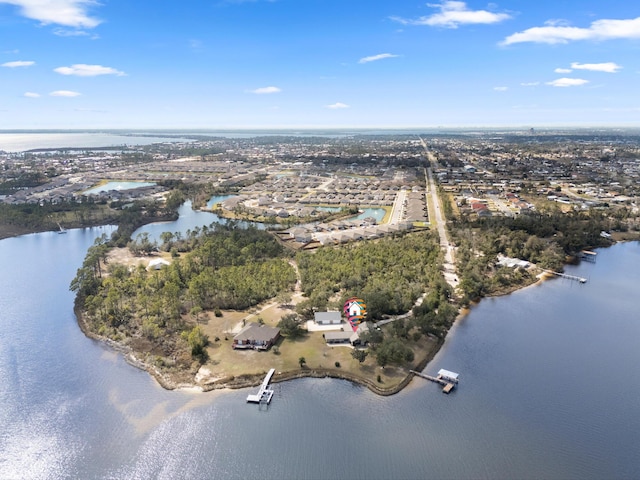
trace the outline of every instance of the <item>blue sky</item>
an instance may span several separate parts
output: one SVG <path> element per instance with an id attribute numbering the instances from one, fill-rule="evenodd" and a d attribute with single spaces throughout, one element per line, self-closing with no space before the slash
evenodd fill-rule
<path id="1" fill-rule="evenodd" d="M 640 3 L 634 0 L 506 0 L 489 3 L 483 1 L 413 0 L 182 0 L 0 0 L 0 129 L 85 128 L 423 127 L 430 126 L 640 126 Z"/>

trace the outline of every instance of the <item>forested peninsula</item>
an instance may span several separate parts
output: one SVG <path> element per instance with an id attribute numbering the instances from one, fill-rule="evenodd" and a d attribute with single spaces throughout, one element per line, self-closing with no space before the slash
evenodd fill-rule
<path id="1" fill-rule="evenodd" d="M 624 130 L 530 131 L 391 132 L 384 134 L 259 135 L 243 138 L 197 135 L 187 140 L 109 150 L 82 148 L 0 153 L 0 238 L 42 231 L 57 231 L 108 224 L 119 227 L 110 238 L 102 237 L 91 247 L 73 282 L 78 319 L 85 332 L 122 350 L 129 361 L 152 372 L 167 388 L 190 385 L 204 390 L 252 384 L 272 366 L 277 372 L 275 381 L 298 376 L 330 375 L 357 381 L 382 394 L 398 392 L 438 349 L 456 318 L 483 297 L 505 294 L 535 283 L 548 272 L 561 272 L 565 264 L 586 254 L 581 250 L 603 247 L 620 240 L 639 239 L 640 223 L 638 199 L 639 153 L 637 132 Z M 153 237 L 133 233 L 146 223 L 178 219 L 181 211 L 199 226 L 216 218 L 222 223 Z M 367 307 L 362 324 L 335 324 L 343 331 L 324 332 L 317 314 L 333 317 L 354 297 Z M 269 231 L 241 227 L 254 221 Z M 245 329 L 256 329 L 260 338 L 247 338 Z M 190 207 L 207 214 L 186 211 Z"/>
<path id="2" fill-rule="evenodd" d="M 273 234 L 256 228 L 214 224 L 191 232 L 187 236 L 163 234 L 161 245 L 154 245 L 144 235 L 130 243 L 127 248 L 115 248 L 104 235 L 91 248 L 71 287 L 77 294 L 77 313 L 86 332 L 119 344 L 161 377 L 165 386 L 199 383 L 205 389 L 240 384 L 262 373 L 266 365 L 275 364 L 281 372 L 313 375 L 314 370 L 332 370 L 337 375 L 379 385 L 381 391 L 398 384 L 404 376 L 404 367 L 433 353 L 457 314 L 457 308 L 450 300 L 451 292 L 439 273 L 440 253 L 433 234 L 426 231 L 336 248 L 323 248 L 313 252 L 294 252 L 285 247 Z M 347 297 L 361 295 L 368 303 L 368 320 L 375 321 L 395 315 L 407 314 L 419 303 L 422 307 L 412 322 L 400 318 L 384 331 L 373 329 L 366 340 L 371 351 L 326 347 L 321 333 L 305 331 L 305 322 L 313 318 L 314 311 L 338 310 Z M 270 352 L 236 351 L 232 348 L 233 327 L 248 323 L 248 317 L 254 322 L 279 328 L 283 335 Z M 148 268 L 150 259 L 164 259 L 161 269 Z M 382 375 L 377 373 L 378 367 L 387 367 Z"/>
<path id="3" fill-rule="evenodd" d="M 606 218 L 581 215 L 539 215 L 499 222 L 458 220 L 450 226 L 458 249 L 457 267 L 461 280 L 455 289 L 444 280 L 441 269 L 443 260 L 436 233 L 429 230 L 400 233 L 380 239 L 319 248 L 309 251 L 290 249 L 273 233 L 233 222 L 195 229 L 184 235 L 165 232 L 157 244 L 143 234 L 122 246 L 121 236 L 115 235 L 118 244 L 103 236 L 91 247 L 70 288 L 77 293 L 76 312 L 85 333 L 118 346 L 132 363 L 151 372 L 166 388 L 195 386 L 203 390 L 254 385 L 270 367 L 277 370 L 274 382 L 302 376 L 332 376 L 360 383 L 380 394 L 392 394 L 405 386 L 412 376 L 408 371 L 423 368 L 439 348 L 453 322 L 466 306 L 482 297 L 506 293 L 535 282 L 544 269 L 561 270 L 570 252 L 585 246 L 605 246 L 612 242 L 598 234 Z M 366 301 L 368 330 L 357 348 L 328 347 L 322 332 L 307 330 L 306 323 L 313 320 L 315 312 L 340 310 L 346 299 L 356 296 Z M 279 329 L 281 335 L 269 351 L 234 350 L 233 338 L 238 331 L 251 323 Z M 496 264 L 496 255 L 510 255 L 533 263 L 530 268 L 509 268 Z"/>

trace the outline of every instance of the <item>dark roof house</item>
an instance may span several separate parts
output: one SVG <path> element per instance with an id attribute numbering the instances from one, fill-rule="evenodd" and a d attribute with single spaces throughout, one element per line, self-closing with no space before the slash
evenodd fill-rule
<path id="1" fill-rule="evenodd" d="M 270 348 L 278 339 L 280 336 L 280 329 L 276 327 L 270 327 L 258 324 L 259 323 L 249 323 L 234 337 L 232 347 L 235 349 L 243 349 L 266 350 Z"/>

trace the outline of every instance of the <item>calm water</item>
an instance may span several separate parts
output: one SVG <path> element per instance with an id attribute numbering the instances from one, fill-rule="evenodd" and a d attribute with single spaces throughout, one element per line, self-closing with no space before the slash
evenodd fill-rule
<path id="1" fill-rule="evenodd" d="M 234 195 L 220 195 L 218 196 L 214 196 L 208 201 L 206 205 L 209 209 L 213 208 L 216 204 L 221 203 L 230 198 L 234 197 Z"/>
<path id="2" fill-rule="evenodd" d="M 190 230 L 192 231 L 197 228 L 208 227 L 213 223 L 219 223 L 224 224 L 228 222 L 228 219 L 220 217 L 216 214 L 210 212 L 198 210 L 193 210 L 191 201 L 186 201 L 178 210 L 179 217 L 178 220 L 169 222 L 161 222 L 145 225 L 134 232 L 133 238 L 142 233 L 148 233 L 151 240 L 160 241 L 160 235 L 164 232 L 168 232 L 175 233 L 179 232 L 183 235 Z M 237 225 L 244 226 L 251 224 L 260 229 L 265 229 L 264 223 L 239 221 Z M 213 204 L 221 202 L 231 196 L 214 196 L 207 204 Z"/>
<path id="3" fill-rule="evenodd" d="M 192 140 L 169 138 L 160 136 L 156 137 L 142 137 L 104 133 L 88 132 L 64 133 L 14 133 L 0 132 L 0 150 L 8 152 L 17 152 L 42 148 L 92 148 L 139 145 L 149 145 L 154 143 L 183 141 L 187 142 Z"/>
<path id="4" fill-rule="evenodd" d="M 386 210 L 382 208 L 365 208 L 359 215 L 354 218 L 361 220 L 370 217 L 375 218 L 378 223 L 380 223 L 386 214 Z"/>
<path id="5" fill-rule="evenodd" d="M 92 188 L 85 191 L 84 194 L 95 194 L 103 192 L 107 192 L 113 190 L 119 191 L 126 190 L 134 189 L 144 187 L 153 186 L 157 184 L 153 182 L 120 181 L 112 181 Z"/>
<path id="6" fill-rule="evenodd" d="M 247 390 L 204 394 L 164 391 L 145 373 L 126 364 L 121 356 L 80 333 L 72 310 L 74 297 L 67 287 L 88 248 L 106 228 L 31 235 L 0 241 L 0 478 L 43 479 L 74 478 L 144 479 L 207 478 L 411 479 L 436 478 L 547 478 L 568 479 L 637 478 L 640 471 L 640 318 L 640 244 L 630 243 L 599 251 L 597 263 L 570 268 L 569 272 L 590 278 L 586 285 L 557 279 L 506 297 L 483 301 L 456 325 L 442 350 L 426 370 L 432 374 L 442 367 L 462 373 L 459 389 L 447 397 L 435 385 L 415 379 L 408 389 L 390 398 L 377 397 L 365 389 L 344 381 L 305 379 L 281 384 L 268 412 L 245 403 Z"/>
<path id="7" fill-rule="evenodd" d="M 247 139 L 256 137 L 281 136 L 340 138 L 361 135 L 418 135 L 442 133 L 439 129 L 424 128 L 422 129 L 350 129 L 276 130 L 198 130 L 194 131 L 178 130 L 168 130 L 144 132 L 146 136 L 139 136 L 142 132 L 134 132 L 129 135 L 115 133 L 85 132 L 22 132 L 0 131 L 0 149 L 9 152 L 17 152 L 41 148 L 94 148 L 120 146 L 143 145 L 166 142 L 188 142 L 193 140 L 171 137 L 163 137 L 163 135 L 195 135 L 213 137 Z"/>

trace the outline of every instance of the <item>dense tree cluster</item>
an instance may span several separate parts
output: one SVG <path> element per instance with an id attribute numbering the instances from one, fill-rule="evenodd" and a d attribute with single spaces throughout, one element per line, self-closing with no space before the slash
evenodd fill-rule
<path id="1" fill-rule="evenodd" d="M 414 351 L 402 341 L 402 339 L 395 337 L 391 338 L 386 340 L 376 349 L 376 360 L 378 364 L 383 367 L 389 364 L 395 364 L 400 365 L 414 361 Z"/>
<path id="2" fill-rule="evenodd" d="M 5 180 L 0 180 L 0 195 L 8 195 L 12 194 L 18 190 L 39 186 L 47 182 L 48 180 L 47 176 L 45 176 L 43 172 L 33 172 L 23 171 L 18 173 L 18 175 L 13 178 Z"/>
<path id="3" fill-rule="evenodd" d="M 499 254 L 528 261 L 543 269 L 562 271 L 567 255 L 572 255 L 587 247 L 605 246 L 610 244 L 610 240 L 602 237 L 599 233 L 610 228 L 612 220 L 602 212 L 596 211 L 584 212 L 572 211 L 567 213 L 556 212 L 521 215 L 512 218 L 504 217 L 497 217 L 473 221 L 465 220 L 455 222 L 452 230 L 453 238 L 457 246 L 456 265 L 460 279 L 460 289 L 464 294 L 463 303 L 491 294 L 507 290 L 512 286 L 520 286 L 534 280 L 529 271 L 519 268 L 500 267 L 496 261 Z"/>
<path id="4" fill-rule="evenodd" d="M 454 321 L 458 313 L 458 307 L 450 302 L 448 295 L 448 289 L 440 287 L 432 289 L 425 297 L 421 305 L 414 307 L 412 323 L 424 334 L 431 335 L 443 339 Z M 408 330 L 403 336 L 407 336 Z"/>
<path id="5" fill-rule="evenodd" d="M 278 323 L 277 326 L 281 330 L 281 334 L 288 338 L 293 339 L 299 338 L 304 335 L 305 331 L 300 328 L 300 319 L 297 314 L 294 313 L 290 314 L 284 315 Z"/>
<path id="6" fill-rule="evenodd" d="M 243 309 L 275 296 L 283 290 L 290 290 L 296 281 L 295 271 L 284 257 L 284 249 L 271 234 L 254 228 L 240 229 L 217 225 L 186 238 L 193 249 L 158 270 L 149 271 L 141 265 L 133 270 L 118 264 L 109 264 L 105 273 L 104 264 L 108 249 L 106 238 L 101 236 L 89 251 L 70 288 L 78 293 L 81 305 L 87 314 L 93 328 L 101 334 L 117 338 L 121 335 L 157 340 L 167 334 L 184 332 L 189 326 L 188 313 L 212 309 Z M 205 343 L 197 331 L 190 330 L 183 339 L 189 343 L 193 356 L 201 358 Z"/>
<path id="7" fill-rule="evenodd" d="M 385 238 L 377 241 L 361 242 L 340 248 L 323 247 L 312 253 L 304 252 L 299 253 L 297 258 L 302 280 L 302 287 L 308 299 L 298 305 L 298 312 L 308 316 L 313 308 L 322 309 L 327 307 L 332 298 L 334 302 L 333 307 L 341 306 L 348 297 L 355 296 L 363 298 L 367 305 L 368 318 L 376 319 L 386 314 L 400 314 L 410 310 L 418 298 L 424 291 L 443 280 L 440 271 L 440 249 L 431 232 L 420 232 L 393 238 Z"/>
<path id="8" fill-rule="evenodd" d="M 520 234 L 523 254 L 529 253 L 523 246 L 529 237 L 536 237 L 554 242 L 568 255 L 574 254 L 586 247 L 610 246 L 610 241 L 601 237 L 600 234 L 603 230 L 608 231 L 611 227 L 611 220 L 605 212 L 596 210 L 584 211 L 572 211 L 565 213 L 560 212 L 542 213 L 533 213 L 511 217 L 498 217 L 479 220 L 474 224 L 484 231 L 492 232 L 494 236 L 505 234 Z M 535 250 L 528 249 L 533 253 Z"/>
<path id="9" fill-rule="evenodd" d="M 11 225 L 41 231 L 58 229 L 59 223 L 66 227 L 86 226 L 106 224 L 117 222 L 118 218 L 121 213 L 91 202 L 82 203 L 70 202 L 61 202 L 57 204 L 43 203 L 42 205 L 36 204 L 25 204 L 11 205 L 0 203 L 0 225 Z"/>

